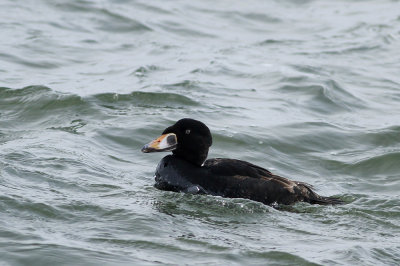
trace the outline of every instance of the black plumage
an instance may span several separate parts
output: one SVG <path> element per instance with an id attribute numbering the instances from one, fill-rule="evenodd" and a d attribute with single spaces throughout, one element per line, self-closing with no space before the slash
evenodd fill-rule
<path id="1" fill-rule="evenodd" d="M 313 204 L 339 204 L 344 202 L 337 198 L 320 196 L 312 190 L 311 186 L 305 183 L 291 180 L 273 174 L 268 170 L 256 165 L 241 160 L 221 158 L 210 159 L 206 160 L 209 148 L 212 144 L 212 137 L 209 129 L 203 122 L 186 118 L 180 120 L 173 125 L 164 130 L 163 135 L 158 139 L 143 147 L 142 152 L 152 152 L 160 150 L 164 151 L 173 146 L 172 154 L 163 158 L 158 165 L 155 173 L 156 187 L 163 190 L 192 193 L 200 193 L 232 198 L 244 198 L 268 204 L 292 204 L 299 201 L 303 201 Z M 165 135 L 169 140 L 165 147 L 158 147 Z M 170 141 L 173 137 L 176 143 Z"/>

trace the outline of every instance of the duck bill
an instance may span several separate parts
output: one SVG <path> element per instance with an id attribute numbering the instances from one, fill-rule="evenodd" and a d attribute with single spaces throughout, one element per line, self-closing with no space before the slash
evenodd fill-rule
<path id="1" fill-rule="evenodd" d="M 169 134 L 164 134 L 142 147 L 141 151 L 145 153 L 156 152 L 170 151 L 174 150 L 177 146 L 177 139 L 175 134 L 173 133 L 167 133 Z"/>

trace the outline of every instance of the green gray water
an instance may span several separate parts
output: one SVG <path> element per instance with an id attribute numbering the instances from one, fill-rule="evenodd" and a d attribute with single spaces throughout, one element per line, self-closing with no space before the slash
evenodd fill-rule
<path id="1" fill-rule="evenodd" d="M 395 265 L 400 263 L 400 1 L 150 1 L 107 0 L 99 1 L 5 0 L 0 4 L 0 265 L 131 265 L 135 264 L 294 265 Z M 205 121 L 215 137 L 209 157 L 228 157 L 246 160 L 267 168 L 280 175 L 312 184 L 321 195 L 339 196 L 348 203 L 342 206 L 317 206 L 301 203 L 282 211 L 249 200 L 190 195 L 160 191 L 154 188 L 153 172 L 163 154 L 142 154 L 139 148 L 183 116 Z"/>

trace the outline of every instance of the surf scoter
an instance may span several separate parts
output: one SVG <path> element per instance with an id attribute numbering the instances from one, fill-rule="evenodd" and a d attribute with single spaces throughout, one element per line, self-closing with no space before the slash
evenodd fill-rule
<path id="1" fill-rule="evenodd" d="M 155 187 L 162 190 L 181 192 L 205 194 L 233 198 L 244 198 L 268 204 L 291 204 L 302 201 L 314 204 L 338 204 L 343 203 L 340 199 L 332 197 L 323 197 L 314 192 L 311 186 L 305 183 L 291 180 L 274 174 L 261 167 L 242 160 L 219 158 L 206 160 L 209 148 L 212 144 L 212 138 L 209 128 L 203 123 L 194 119 L 184 118 L 164 130 L 161 136 L 144 146 L 141 152 L 148 153 L 153 152 L 172 151 L 172 155 L 168 155 L 161 160 L 156 169 L 155 178 L 156 182 Z"/>

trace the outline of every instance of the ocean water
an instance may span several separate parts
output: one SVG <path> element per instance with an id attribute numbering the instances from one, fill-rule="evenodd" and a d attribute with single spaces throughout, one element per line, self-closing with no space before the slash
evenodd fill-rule
<path id="1" fill-rule="evenodd" d="M 295 0 L 275 1 L 232 1 L 26 0 L 1 0 L 0 8 L 0 265 L 297 265 L 400 265 L 400 2 L 384 0 L 352 1 Z M 339 206 L 322 206 L 300 203 L 278 210 L 250 200 L 166 192 L 155 189 L 153 176 L 157 163 L 165 154 L 142 154 L 139 149 L 183 116 L 198 119 L 210 126 L 214 141 L 208 157 L 228 157 L 250 161 L 285 177 L 313 184 L 320 195 L 341 197 L 347 204 Z"/>

